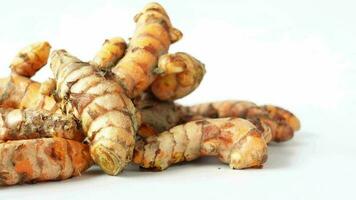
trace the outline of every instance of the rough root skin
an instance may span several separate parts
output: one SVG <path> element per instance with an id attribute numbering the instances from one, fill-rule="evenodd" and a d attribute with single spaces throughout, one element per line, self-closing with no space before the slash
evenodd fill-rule
<path id="1" fill-rule="evenodd" d="M 30 87 L 39 87 L 39 84 L 35 83 L 29 79 L 20 75 L 12 74 L 11 76 L 6 78 L 2 78 L 0 81 L 1 82 L 0 89 L 0 101 L 1 107 L 10 108 L 19 108 L 23 98 L 24 98 L 28 91 Z"/>
<path id="2" fill-rule="evenodd" d="M 55 84 L 52 80 L 44 82 L 42 84 L 31 80 L 29 78 L 14 74 L 7 78 L 0 79 L 0 107 L 9 108 L 30 108 L 35 109 L 46 110 L 54 112 L 59 108 L 59 106 L 54 98 L 51 93 Z"/>
<path id="3" fill-rule="evenodd" d="M 261 122 L 265 127 L 270 127 L 272 134 L 272 140 L 277 142 L 281 142 L 289 140 L 293 137 L 294 133 L 300 126 L 299 119 L 294 115 L 290 112 L 282 108 L 274 106 L 258 106 L 252 102 L 244 101 L 223 101 L 219 102 L 215 102 L 200 104 L 188 107 L 181 107 L 183 113 L 185 113 L 184 120 L 182 121 L 189 121 L 193 119 L 204 117 L 212 118 L 231 117 L 237 117 L 244 118 L 248 119 L 252 121 L 257 120 Z"/>
<path id="4" fill-rule="evenodd" d="M 161 101 L 156 98 L 150 93 L 144 93 L 133 100 L 135 107 L 139 110 L 141 114 L 141 118 L 142 122 L 140 126 L 137 134 L 144 137 L 154 136 L 175 126 L 179 124 L 182 115 L 180 111 L 174 102 L 170 101 Z"/>
<path id="5" fill-rule="evenodd" d="M 182 33 L 173 27 L 167 14 L 163 7 L 157 3 L 149 3 L 140 13 L 135 16 L 136 28 L 135 32 L 130 41 L 128 49 L 125 55 L 112 70 L 116 80 L 124 88 L 127 95 L 132 98 L 139 95 L 148 88 L 155 79 L 156 75 L 153 71 L 157 65 L 159 57 L 167 52 L 171 43 L 178 41 L 182 37 Z"/>
<path id="6" fill-rule="evenodd" d="M 0 106 L 6 108 L 30 108 L 43 110 L 47 110 L 53 112 L 58 111 L 58 105 L 52 95 L 56 85 L 56 83 L 52 78 L 43 83 L 39 83 L 30 79 L 34 74 L 44 66 L 47 62 L 50 50 L 50 46 L 48 42 L 40 42 L 29 46 L 20 51 L 11 64 L 12 72 L 10 77 L 0 79 Z"/>
<path id="7" fill-rule="evenodd" d="M 95 67 L 81 61 L 68 53 L 64 50 L 57 50 L 52 53 L 51 67 L 57 82 L 57 96 L 67 102 L 66 107 L 67 113 L 72 114 L 80 121 L 84 132 L 86 133 L 90 142 L 90 152 L 93 159 L 108 175 L 117 175 L 131 160 L 135 142 L 135 133 L 137 130 L 136 110 L 130 99 L 127 98 L 118 84 L 113 81 L 107 80 L 96 71 Z"/>
<path id="8" fill-rule="evenodd" d="M 178 99 L 184 97 L 189 94 L 197 88 L 202 80 L 205 73 L 205 69 L 204 64 L 195 58 L 186 53 L 179 52 L 174 54 L 167 54 L 160 57 L 158 64 L 158 68 L 156 69 L 160 74 L 152 84 L 151 88 L 152 92 L 158 99 L 163 100 L 173 100 Z"/>
<path id="9" fill-rule="evenodd" d="M 276 120 L 271 117 L 271 115 L 262 108 L 258 106 L 254 106 L 256 107 L 251 107 L 245 110 L 247 111 L 245 116 L 244 117 L 251 120 L 258 120 L 263 124 L 271 129 L 272 133 L 272 140 L 276 142 L 281 142 L 290 140 L 294 135 L 294 130 L 284 121 Z"/>
<path id="10" fill-rule="evenodd" d="M 286 122 L 294 131 L 296 131 L 300 130 L 301 124 L 300 126 L 300 121 L 294 114 L 287 110 L 283 108 L 277 106 L 269 105 L 265 105 L 261 107 L 265 110 L 266 110 L 273 119 Z"/>
<path id="11" fill-rule="evenodd" d="M 209 119 L 193 121 L 173 128 L 160 134 L 159 136 L 154 136 L 139 140 L 136 145 L 133 161 L 137 164 L 144 168 L 152 168 L 158 170 L 163 170 L 169 167 L 170 165 L 184 161 L 190 161 L 198 158 L 202 156 L 217 156 L 223 162 L 229 164 L 231 168 L 240 169 L 255 167 L 260 167 L 267 160 L 267 145 L 259 132 L 253 124 L 246 120 L 237 118 L 223 118 L 219 119 Z"/>
<path id="12" fill-rule="evenodd" d="M 155 136 L 162 132 L 171 128 L 179 124 L 185 123 L 190 121 L 199 120 L 207 118 L 219 118 L 215 110 L 205 106 L 207 104 L 202 104 L 202 108 L 203 108 L 199 114 L 195 109 L 195 106 L 191 107 L 187 106 L 188 107 L 182 106 L 171 101 L 163 101 L 159 100 L 149 93 L 144 93 L 144 94 L 134 99 L 134 103 L 136 107 L 141 113 L 142 123 L 137 134 L 145 138 L 151 136 Z M 250 113 L 251 117 L 246 117 L 246 106 L 254 106 L 255 104 L 248 102 L 240 102 L 235 106 L 241 110 L 237 113 L 245 113 L 238 116 L 244 117 L 254 124 L 262 134 L 263 137 L 268 144 L 272 139 L 272 127 L 275 131 L 276 122 L 272 120 L 268 121 L 258 115 L 258 117 L 254 113 Z M 271 122 L 268 124 L 265 122 Z M 193 111 L 191 109 L 194 107 Z"/>
<path id="13" fill-rule="evenodd" d="M 79 175 L 91 166 L 92 162 L 89 153 L 89 149 L 87 145 L 74 141 L 58 138 L 45 138 L 41 139 L 22 140 L 10 141 L 4 143 L 0 143 L 0 185 L 12 185 L 24 183 L 31 183 L 54 180 L 62 180 Z"/>
<path id="14" fill-rule="evenodd" d="M 267 143 L 271 141 L 280 142 L 286 141 L 292 138 L 294 134 L 293 125 L 297 127 L 301 125 L 294 125 L 299 124 L 299 120 L 291 113 L 282 108 L 269 105 L 270 109 L 275 108 L 274 112 L 269 112 L 264 108 L 267 106 L 258 106 L 254 103 L 247 101 L 226 101 L 206 103 L 189 106 L 178 105 L 171 101 L 161 101 L 155 98 L 151 95 L 145 94 L 140 97 L 135 99 L 135 103 L 142 115 L 142 123 L 138 134 L 143 137 L 153 136 L 159 134 L 163 130 L 167 130 L 181 123 L 208 118 L 238 117 L 246 119 L 253 123 L 261 132 Z M 278 115 L 277 113 L 283 113 Z"/>
<path id="15" fill-rule="evenodd" d="M 26 77 L 32 77 L 38 70 L 44 66 L 47 62 L 51 47 L 49 43 L 45 41 L 44 42 L 40 42 L 32 44 L 24 48 L 18 52 L 16 56 L 13 60 L 10 65 L 11 70 L 15 73 Z"/>
<path id="16" fill-rule="evenodd" d="M 97 67 L 98 69 L 103 70 L 107 70 L 114 66 L 120 59 L 124 56 L 127 45 L 124 39 L 120 37 L 114 37 L 116 38 L 106 39 L 101 49 L 98 51 L 96 55 L 90 63 L 91 64 Z"/>
<path id="17" fill-rule="evenodd" d="M 77 124 L 74 119 L 69 116 L 64 115 L 56 113 L 51 113 L 47 111 L 41 110 L 34 110 L 28 109 L 24 110 L 18 109 L 0 109 L 0 140 L 6 141 L 11 140 L 33 139 L 37 138 L 52 137 L 59 137 L 79 141 L 83 141 L 84 135 L 77 126 Z"/>

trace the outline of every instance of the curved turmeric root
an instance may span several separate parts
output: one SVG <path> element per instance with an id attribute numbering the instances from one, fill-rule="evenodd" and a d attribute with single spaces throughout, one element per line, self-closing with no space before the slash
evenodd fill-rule
<path id="1" fill-rule="evenodd" d="M 20 51 L 11 64 L 12 72 L 9 77 L 0 79 L 0 107 L 11 108 L 25 108 L 42 109 L 54 112 L 59 108 L 56 104 L 56 102 L 52 95 L 53 90 L 55 89 L 55 83 L 53 79 L 40 83 L 33 81 L 30 78 L 47 63 L 49 52 L 51 47 L 48 42 L 38 42 L 40 43 L 33 44 Z"/>
<path id="2" fill-rule="evenodd" d="M 222 162 L 227 163 L 234 169 L 239 169 L 255 167 L 260 167 L 267 160 L 267 146 L 261 135 L 253 124 L 246 120 L 237 118 L 223 118 L 219 119 L 209 119 L 194 121 L 174 127 L 168 131 L 162 133 L 158 136 L 149 137 L 138 141 L 136 145 L 133 162 L 144 168 L 153 168 L 159 170 L 163 170 L 176 163 L 184 161 L 190 161 L 198 158 L 202 156 L 217 156 Z"/>
<path id="3" fill-rule="evenodd" d="M 197 118 L 194 116 L 200 116 L 212 118 L 231 117 L 238 117 L 250 119 L 258 119 L 264 124 L 270 127 L 272 132 L 272 140 L 278 142 L 286 141 L 292 138 L 294 134 L 294 131 L 299 130 L 292 127 L 300 127 L 299 119 L 288 111 L 279 107 L 273 106 L 269 106 L 270 111 L 268 111 L 266 106 L 258 106 L 252 102 L 244 101 L 224 101 L 220 102 L 216 102 L 201 104 L 189 107 L 183 107 L 183 112 L 187 115 L 183 118 L 188 121 Z M 281 114 L 276 114 L 279 113 L 283 113 L 283 118 Z"/>
<path id="4" fill-rule="evenodd" d="M 21 75 L 27 77 L 32 77 L 40 68 L 44 66 L 47 62 L 51 47 L 49 43 L 45 41 L 44 42 L 40 42 L 32 44 L 26 47 L 19 51 L 15 58 L 13 60 L 10 65 L 10 67 L 12 71 L 19 75 Z"/>
<path id="5" fill-rule="evenodd" d="M 112 71 L 117 82 L 124 88 L 127 95 L 132 98 L 139 95 L 149 87 L 154 80 L 156 76 L 153 71 L 157 64 L 159 57 L 167 52 L 170 44 L 176 42 L 182 37 L 182 33 L 173 27 L 167 14 L 162 6 L 157 3 L 149 3 L 143 10 L 143 11 L 136 15 L 134 19 L 136 23 L 136 30 L 131 40 L 130 41 L 128 49 L 125 55 L 112 70 Z"/>
<path id="6" fill-rule="evenodd" d="M 83 172 L 90 167 L 92 162 L 89 154 L 89 150 L 87 145 L 74 141 L 58 138 L 45 138 L 41 139 L 22 140 L 10 141 L 4 143 L 0 143 L 0 185 L 11 185 L 25 183 L 30 183 L 54 180 L 63 180 L 71 177 L 80 175 Z"/>
<path id="7" fill-rule="evenodd" d="M 272 119 L 279 120 L 277 121 L 282 121 L 288 124 L 294 131 L 298 131 L 300 128 L 300 122 L 298 118 L 292 113 L 289 111 L 277 106 L 269 105 L 268 105 L 261 106 L 262 109 L 268 112 Z"/>
<path id="8" fill-rule="evenodd" d="M 0 109 L 0 140 L 5 141 L 12 140 L 31 139 L 49 137 L 58 137 L 75 140 L 81 142 L 84 138 L 84 134 L 79 130 L 77 125 L 73 118 L 59 114 L 46 111 L 42 110 L 34 110 L 28 109 L 24 110 L 18 109 Z"/>
<path id="9" fill-rule="evenodd" d="M 183 110 L 184 108 L 184 113 L 185 113 L 192 116 L 201 116 L 213 118 L 230 117 L 234 116 L 239 117 L 246 116 L 248 109 L 252 107 L 258 106 L 254 103 L 249 101 L 239 101 L 227 100 L 225 101 L 211 102 L 207 103 L 203 103 L 191 106 L 182 107 Z"/>
<path id="10" fill-rule="evenodd" d="M 59 108 L 59 106 L 54 98 L 51 93 L 55 88 L 55 84 L 52 79 L 43 83 L 37 82 L 25 77 L 19 75 L 13 74 L 9 77 L 0 79 L 0 107 L 9 108 L 29 108 L 45 110 L 49 111 L 54 112 Z"/>
<path id="11" fill-rule="evenodd" d="M 146 94 L 135 99 L 134 103 L 140 111 L 142 116 L 142 123 L 138 133 L 142 137 L 154 136 L 165 130 L 167 130 L 181 123 L 208 118 L 238 117 L 246 119 L 253 123 L 261 132 L 268 144 L 271 140 L 279 142 L 288 140 L 292 138 L 294 134 L 292 126 L 287 123 L 287 121 L 280 117 L 278 118 L 274 117 L 264 109 L 251 102 L 245 101 L 227 101 L 207 103 L 190 106 L 184 106 L 168 101 L 161 101 L 155 98 L 151 95 Z M 283 109 L 284 112 L 290 113 L 289 117 L 296 118 L 290 121 L 299 121 L 293 114 Z M 278 111 L 282 110 L 280 107 Z"/>
<path id="12" fill-rule="evenodd" d="M 116 38 L 106 39 L 102 47 L 97 53 L 96 55 L 90 63 L 91 64 L 97 67 L 98 69 L 103 70 L 107 70 L 114 66 L 120 59 L 124 56 L 127 45 L 124 39 L 120 37 L 114 37 Z"/>
<path id="13" fill-rule="evenodd" d="M 205 73 L 205 69 L 204 64 L 195 58 L 186 53 L 179 52 L 174 54 L 168 54 L 164 55 L 159 58 L 158 67 L 156 70 L 160 74 L 152 84 L 151 89 L 153 93 L 158 99 L 163 100 L 173 100 L 181 98 L 189 94 L 198 87 Z"/>
<path id="14" fill-rule="evenodd" d="M 294 131 L 286 122 L 273 119 L 265 110 L 258 106 L 254 107 L 248 108 L 245 117 L 246 118 L 250 120 L 257 119 L 267 126 L 272 130 L 272 140 L 276 142 L 281 142 L 290 140 L 294 135 Z"/>
<path id="15" fill-rule="evenodd" d="M 130 99 L 126 97 L 119 85 L 112 81 L 106 79 L 98 73 L 95 68 L 87 63 L 82 62 L 77 58 L 69 54 L 64 50 L 57 50 L 52 53 L 51 58 L 51 67 L 57 82 L 57 95 L 66 102 L 66 108 L 68 113 L 73 115 L 80 120 L 83 130 L 87 135 L 90 142 L 90 152 L 94 162 L 100 166 L 107 174 L 115 175 L 122 171 L 131 160 L 135 142 L 135 135 L 137 128 L 136 110 Z"/>

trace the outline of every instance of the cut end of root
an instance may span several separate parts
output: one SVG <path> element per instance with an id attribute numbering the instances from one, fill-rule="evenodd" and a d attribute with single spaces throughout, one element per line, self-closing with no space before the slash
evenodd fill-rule
<path id="1" fill-rule="evenodd" d="M 91 155 L 95 163 L 100 166 L 100 167 L 106 174 L 114 176 L 118 174 L 123 170 L 125 165 L 117 155 L 113 152 L 107 148 L 101 145 L 98 145 L 91 148 Z"/>

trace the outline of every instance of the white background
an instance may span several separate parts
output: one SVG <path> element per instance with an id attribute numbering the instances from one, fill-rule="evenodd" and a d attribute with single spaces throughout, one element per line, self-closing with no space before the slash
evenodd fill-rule
<path id="1" fill-rule="evenodd" d="M 248 199 L 355 199 L 356 159 L 356 133 L 355 129 L 356 117 L 356 24 L 355 0 L 322 1 L 301 0 L 297 1 L 274 0 L 266 1 L 221 1 L 160 1 L 167 10 L 175 26 L 183 31 L 184 37 L 181 41 L 171 47 L 170 52 L 183 51 L 191 53 L 206 64 L 207 73 L 201 85 L 194 93 L 179 102 L 189 104 L 214 100 L 233 99 L 250 100 L 260 104 L 270 103 L 282 106 L 296 113 L 301 118 L 302 128 L 290 142 L 270 145 L 268 161 L 263 169 L 237 171 L 233 170 L 213 159 L 203 159 L 188 164 L 172 167 L 162 172 L 140 172 L 136 166 L 132 166 L 116 178 L 105 175 L 97 169 L 93 169 L 82 176 L 65 181 L 0 188 L 0 199 L 142 199 Z M 132 18 L 147 2 L 143 1 L 72 1 L 68 0 L 56 1 L 0 1 L 0 73 L 2 77 L 9 75 L 8 64 L 19 49 L 32 42 L 47 40 L 52 44 L 53 49 L 64 48 L 84 60 L 90 60 L 105 39 L 114 36 L 130 37 L 135 27 Z M 47 65 L 34 79 L 42 81 L 52 74 Z"/>

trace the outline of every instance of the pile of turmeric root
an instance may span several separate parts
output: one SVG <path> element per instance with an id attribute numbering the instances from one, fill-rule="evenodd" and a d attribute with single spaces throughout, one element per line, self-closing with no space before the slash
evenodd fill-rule
<path id="1" fill-rule="evenodd" d="M 182 38 L 182 33 L 173 26 L 164 8 L 157 3 L 150 3 L 139 13 L 134 18 L 136 29 L 128 43 L 120 37 L 108 39 L 90 62 L 84 62 L 64 50 L 52 50 L 49 42 L 40 42 L 27 46 L 18 53 L 10 64 L 11 70 L 10 76 L 0 79 L 0 185 L 10 185 L 55 180 L 62 180 L 83 174 L 91 165 L 97 165 L 108 175 L 118 175 L 131 162 L 148 169 L 163 170 L 176 163 L 193 160 L 205 156 L 215 156 L 234 169 L 257 168 L 262 166 L 267 159 L 267 144 L 273 141 L 282 142 L 291 139 L 295 131 L 300 130 L 300 122 L 292 113 L 280 107 L 269 105 L 260 106 L 248 101 L 226 101 L 187 106 L 176 104 L 174 100 L 184 97 L 196 89 L 202 80 L 205 73 L 204 64 L 189 54 L 181 52 L 168 53 L 169 46 Z M 41 83 L 31 79 L 48 61 L 54 77 Z"/>

